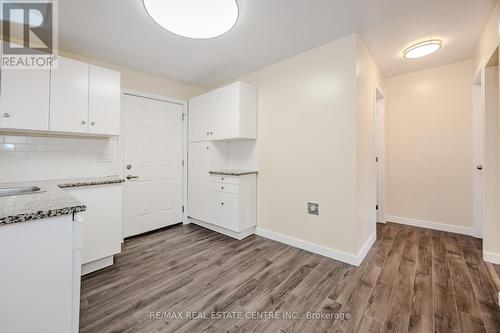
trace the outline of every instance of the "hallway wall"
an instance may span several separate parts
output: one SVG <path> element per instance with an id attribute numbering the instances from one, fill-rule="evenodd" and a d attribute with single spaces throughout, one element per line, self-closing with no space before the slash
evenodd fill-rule
<path id="1" fill-rule="evenodd" d="M 472 80 L 473 64 L 470 60 L 395 77 L 385 80 L 386 108 L 386 209 L 387 219 L 394 222 L 410 223 L 464 233 L 472 235 L 473 219 L 472 178 L 473 159 L 472 148 Z"/>

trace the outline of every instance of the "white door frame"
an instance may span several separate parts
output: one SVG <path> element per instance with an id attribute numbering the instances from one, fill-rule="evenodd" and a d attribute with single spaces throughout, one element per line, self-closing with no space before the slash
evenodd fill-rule
<path id="1" fill-rule="evenodd" d="M 182 214 L 184 224 L 189 223 L 187 219 L 187 167 L 187 133 L 188 135 L 187 126 L 187 107 L 188 105 L 187 100 L 178 99 L 166 96 L 157 95 L 128 89 L 121 89 L 121 128 L 119 140 L 119 166 L 118 164 L 120 178 L 125 176 L 123 172 L 125 164 L 123 150 L 124 152 L 124 141 L 123 137 L 124 119 L 123 96 L 127 95 L 145 98 L 182 105 L 183 132 L 182 137 L 183 161 L 182 192 L 182 204 L 184 208 Z"/>
<path id="2" fill-rule="evenodd" d="M 473 216 L 474 236 L 478 238 L 483 238 L 484 212 L 485 197 L 484 178 L 484 172 L 477 170 L 478 165 L 482 165 L 484 171 L 485 137 L 485 70 L 481 66 L 472 83 L 473 109 L 473 163 L 472 167 L 473 179 Z M 481 172 L 481 178 L 478 178 L 478 172 Z"/>
<path id="3" fill-rule="evenodd" d="M 376 177 L 377 201 L 378 209 L 376 212 L 376 222 L 386 223 L 385 212 L 385 96 L 381 88 L 375 83 L 374 102 L 374 108 L 375 112 L 374 117 L 374 127 L 375 125 L 374 133 L 376 172 Z"/>

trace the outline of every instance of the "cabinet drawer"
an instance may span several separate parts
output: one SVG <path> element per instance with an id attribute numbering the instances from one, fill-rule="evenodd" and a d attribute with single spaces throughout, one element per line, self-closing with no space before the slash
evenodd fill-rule
<path id="1" fill-rule="evenodd" d="M 237 177 L 228 176 L 222 175 L 211 175 L 210 177 L 210 181 L 216 183 L 232 184 L 239 185 L 240 181 L 241 180 Z"/>
<path id="2" fill-rule="evenodd" d="M 239 194 L 239 185 L 223 183 L 218 183 L 212 182 L 211 185 L 211 190 L 214 191 L 231 193 L 235 194 Z"/>
<path id="3" fill-rule="evenodd" d="M 238 209 L 238 196 L 237 194 L 221 192 L 217 191 L 211 191 L 211 223 L 221 227 L 227 229 L 234 231 L 239 232 Z"/>

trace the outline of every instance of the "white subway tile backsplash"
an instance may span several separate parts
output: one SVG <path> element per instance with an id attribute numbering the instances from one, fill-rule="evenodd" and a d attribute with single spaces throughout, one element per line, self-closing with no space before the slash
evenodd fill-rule
<path id="1" fill-rule="evenodd" d="M 30 144 L 47 144 L 48 142 L 48 138 L 44 137 L 27 137 L 27 143 Z"/>
<path id="2" fill-rule="evenodd" d="M 25 143 L 27 142 L 27 138 L 24 136 L 5 136 L 5 143 L 10 144 L 20 144 Z"/>
<path id="3" fill-rule="evenodd" d="M 13 152 L 15 149 L 15 145 L 13 144 L 0 144 L 0 152 Z"/>
<path id="4" fill-rule="evenodd" d="M 118 138 L 103 139 L 81 138 L 63 138 L 45 137 L 5 136 L 5 143 L 3 143 L 4 136 L 0 136 L 0 171 L 0 182 L 22 181 L 69 178 L 98 177 L 118 174 Z"/>
<path id="5" fill-rule="evenodd" d="M 37 149 L 36 145 L 32 144 L 15 144 L 15 151 L 24 152 L 35 152 Z"/>

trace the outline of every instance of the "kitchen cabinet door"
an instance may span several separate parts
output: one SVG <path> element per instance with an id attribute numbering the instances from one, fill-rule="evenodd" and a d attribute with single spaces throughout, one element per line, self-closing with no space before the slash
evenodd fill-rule
<path id="1" fill-rule="evenodd" d="M 89 88 L 89 133 L 103 135 L 120 135 L 120 96 L 121 92 L 120 83 L 120 73 L 92 65 L 90 65 Z"/>
<path id="2" fill-rule="evenodd" d="M 86 206 L 87 206 L 87 211 L 80 213 L 83 219 L 84 242 L 83 246 L 82 265 L 108 257 L 121 252 L 122 228 L 122 184 L 107 185 L 92 186 L 69 188 L 65 190 Z"/>
<path id="3" fill-rule="evenodd" d="M 57 67 L 51 70 L 50 109 L 50 124 L 49 128 L 51 131 L 81 133 L 88 133 L 89 93 L 89 64 L 61 57 L 59 57 Z"/>
<path id="4" fill-rule="evenodd" d="M 195 143 L 189 143 L 188 152 L 188 216 L 206 222 L 210 222 L 210 186 L 209 179 L 210 157 L 211 153 L 210 151 L 214 147 L 208 142 L 197 142 Z"/>
<path id="5" fill-rule="evenodd" d="M 4 69 L 1 74 L 0 107 L 0 128 L 7 129 L 46 131 L 49 129 L 49 97 L 50 69 Z"/>
<path id="6" fill-rule="evenodd" d="M 211 223 L 223 228 L 236 232 L 242 231 L 239 229 L 238 206 L 239 196 L 240 195 L 216 190 L 212 190 L 210 195 L 211 209 Z"/>
<path id="7" fill-rule="evenodd" d="M 210 140 L 223 140 L 235 138 L 237 137 L 237 129 L 236 122 L 239 109 L 238 96 L 238 85 L 233 84 L 213 91 L 211 97 L 213 101 L 211 108 L 211 119 L 210 129 L 211 133 Z"/>
<path id="8" fill-rule="evenodd" d="M 188 109 L 188 131 L 189 129 L 188 140 L 190 142 L 197 142 L 206 141 L 210 140 L 211 120 L 212 114 L 211 112 L 212 108 L 213 100 L 212 96 L 208 94 L 204 94 L 190 99 Z"/>

